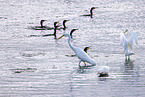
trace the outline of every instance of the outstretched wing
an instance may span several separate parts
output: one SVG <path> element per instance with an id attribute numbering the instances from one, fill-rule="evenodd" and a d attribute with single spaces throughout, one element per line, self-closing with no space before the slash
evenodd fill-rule
<path id="1" fill-rule="evenodd" d="M 136 33 L 137 32 L 133 32 L 130 36 L 128 40 L 129 46 L 132 50 L 133 41 L 135 41 L 136 44 L 138 44 L 138 39 Z"/>
<path id="2" fill-rule="evenodd" d="M 124 50 L 126 50 L 127 46 L 127 40 L 124 34 L 122 33 L 121 32 L 120 39 L 120 45 L 123 46 L 124 46 Z"/>

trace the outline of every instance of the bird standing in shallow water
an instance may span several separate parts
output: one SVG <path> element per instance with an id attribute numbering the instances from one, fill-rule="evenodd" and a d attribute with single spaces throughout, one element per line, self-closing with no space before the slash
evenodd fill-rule
<path id="1" fill-rule="evenodd" d="M 132 50 L 133 42 L 135 41 L 136 44 L 138 44 L 138 40 L 137 37 L 136 32 L 132 32 L 129 37 L 129 33 L 128 32 L 126 36 L 125 37 L 125 33 L 129 31 L 127 30 L 123 33 L 121 33 L 120 38 L 121 47 L 122 46 L 124 46 L 124 50 L 126 59 L 129 59 L 130 57 L 130 55 L 134 55 L 135 53 L 130 50 Z"/>
<path id="2" fill-rule="evenodd" d="M 72 46 L 70 42 L 71 36 L 70 35 L 65 33 L 66 34 L 64 34 L 60 37 L 56 40 L 58 40 L 62 38 L 63 36 L 67 36 L 68 38 L 68 43 L 71 49 L 75 52 L 77 57 L 80 59 L 79 62 L 79 67 L 81 67 L 80 64 L 83 60 L 84 63 L 86 67 L 86 63 L 85 62 L 92 64 L 94 67 L 96 64 L 86 52 L 81 49 L 77 47 Z"/>
<path id="3" fill-rule="evenodd" d="M 92 18 L 93 18 L 93 10 L 99 7 L 92 7 L 90 10 L 90 14 L 82 15 L 80 16 L 88 16 Z"/>

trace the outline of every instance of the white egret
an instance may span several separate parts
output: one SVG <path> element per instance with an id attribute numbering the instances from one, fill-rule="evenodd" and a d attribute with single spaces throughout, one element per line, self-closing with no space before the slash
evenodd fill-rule
<path id="1" fill-rule="evenodd" d="M 108 72 L 109 74 L 109 66 L 100 66 L 97 73 L 98 75 L 98 77 L 104 77 L 109 76 Z"/>
<path id="2" fill-rule="evenodd" d="M 128 32 L 126 36 L 125 33 L 129 31 L 127 30 L 123 33 L 121 33 L 120 38 L 121 47 L 122 45 L 124 48 L 125 57 L 127 58 L 128 56 L 128 60 L 130 55 L 134 55 L 134 51 L 133 53 L 132 50 L 133 42 L 135 41 L 136 44 L 138 44 L 138 40 L 137 37 L 136 32 L 132 32 L 129 37 L 129 33 Z"/>
<path id="3" fill-rule="evenodd" d="M 56 40 L 58 40 L 62 38 L 63 36 L 67 36 L 68 38 L 68 43 L 71 49 L 75 52 L 77 57 L 80 59 L 79 62 L 79 66 L 80 68 L 80 63 L 83 61 L 86 67 L 86 63 L 85 62 L 92 64 L 94 67 L 96 64 L 86 52 L 80 48 L 72 46 L 70 42 L 71 36 L 70 35 L 65 33 L 66 34 L 64 34 L 60 37 Z"/>

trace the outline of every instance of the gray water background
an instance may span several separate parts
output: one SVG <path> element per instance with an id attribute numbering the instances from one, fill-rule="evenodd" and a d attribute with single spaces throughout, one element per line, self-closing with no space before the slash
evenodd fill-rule
<path id="1" fill-rule="evenodd" d="M 145 32 L 145 1 L 141 0 L 42 0 L 0 0 L 0 62 L 0 96 L 3 97 L 144 97 L 145 95 Z M 41 35 L 51 33 L 53 33 L 53 30 L 50 31 L 46 30 L 33 30 L 28 28 L 31 26 L 38 26 L 41 19 L 46 19 L 47 21 L 43 25 L 53 26 L 53 22 L 58 21 L 61 23 L 65 19 L 71 20 L 65 24 L 69 27 L 65 31 L 61 30 L 57 32 L 57 37 L 61 36 L 64 33 L 69 33 L 72 28 L 76 28 L 80 29 L 73 33 L 73 38 L 71 41 L 73 45 L 82 48 L 82 49 L 87 46 L 92 46 L 88 52 L 88 53 L 96 63 L 96 66 L 82 69 L 81 70 L 78 66 L 79 59 L 76 57 L 69 57 L 75 53 L 69 48 L 66 36 L 59 40 L 54 39 L 54 37 L 28 37 L 31 35 Z M 131 60 L 126 61 L 123 53 L 123 49 L 120 45 L 120 33 L 125 31 L 127 29 L 131 32 L 137 32 L 138 40 L 140 45 L 134 45 L 134 49 L 135 55 L 131 56 Z M 110 70 L 109 77 L 101 78 L 97 77 L 97 72 L 98 66 L 105 66 L 103 65 L 109 66 Z M 99 8 L 93 10 L 94 14 L 93 18 L 87 17 L 80 17 L 79 15 L 85 14 L 89 13 L 89 9 L 94 6 Z"/>

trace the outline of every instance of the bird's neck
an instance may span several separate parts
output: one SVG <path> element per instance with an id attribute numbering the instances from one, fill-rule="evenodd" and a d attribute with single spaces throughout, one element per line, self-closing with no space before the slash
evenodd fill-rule
<path id="1" fill-rule="evenodd" d="M 93 10 L 90 10 L 90 14 L 92 18 L 93 15 Z"/>
<path id="2" fill-rule="evenodd" d="M 127 31 L 126 35 L 126 39 L 130 38 L 129 37 L 129 33 Z"/>
<path id="3" fill-rule="evenodd" d="M 72 37 L 72 33 L 75 31 L 71 31 L 70 33 L 71 39 Z"/>
<path id="4" fill-rule="evenodd" d="M 42 28 L 43 26 L 43 22 L 41 20 L 40 24 Z"/>
<path id="5" fill-rule="evenodd" d="M 71 45 L 70 41 L 71 37 L 68 37 L 68 43 L 71 49 L 74 51 L 74 47 Z"/>
<path id="6" fill-rule="evenodd" d="M 65 22 L 63 22 L 63 26 L 65 30 L 66 27 Z"/>
<path id="7" fill-rule="evenodd" d="M 56 27 L 55 25 L 54 32 L 55 37 L 56 35 L 57 25 Z"/>

